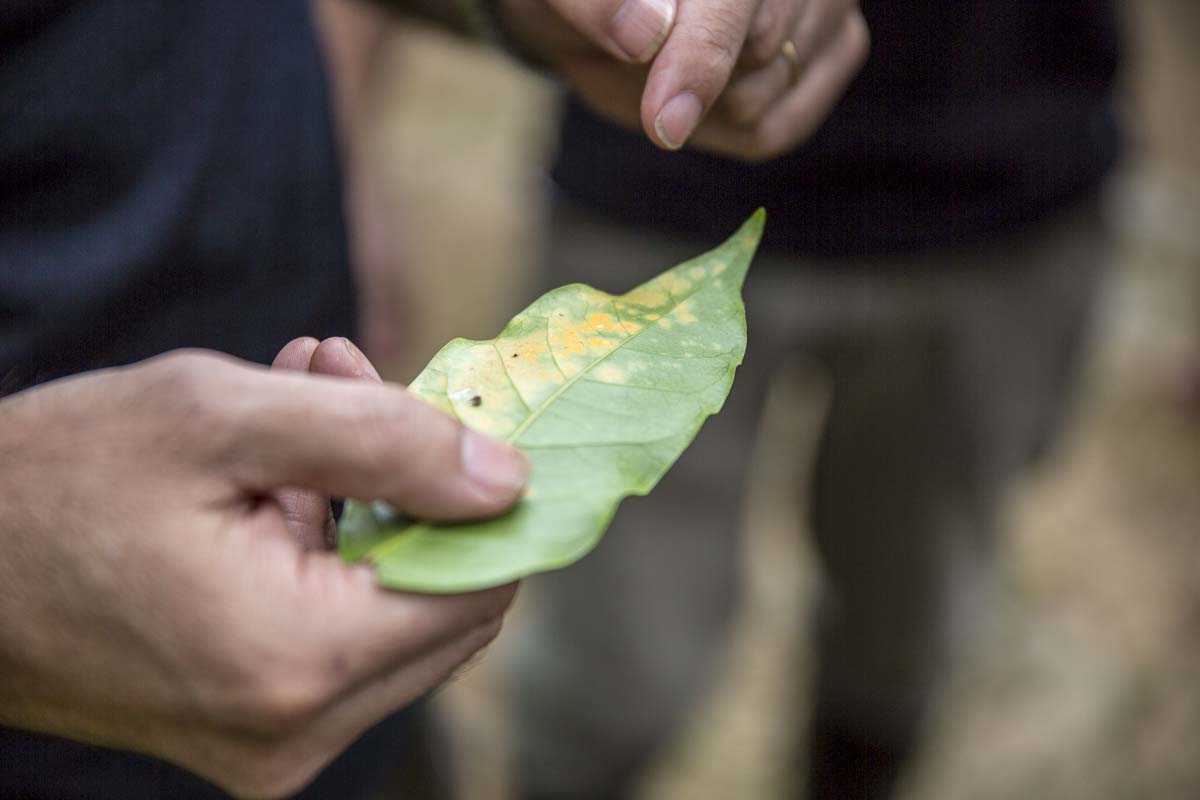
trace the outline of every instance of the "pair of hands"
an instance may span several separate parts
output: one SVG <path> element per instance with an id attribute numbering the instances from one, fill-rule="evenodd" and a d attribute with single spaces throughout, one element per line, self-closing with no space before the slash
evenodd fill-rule
<path id="1" fill-rule="evenodd" d="M 807 138 L 828 114 L 866 59 L 870 38 L 857 0 L 499 0 L 500 11 L 512 36 L 559 71 L 584 101 L 609 117 L 644 130 L 653 142 L 670 150 L 691 143 L 715 153 L 758 161 L 785 153 Z"/>
<path id="2" fill-rule="evenodd" d="M 457 596 L 415 596 L 379 590 L 368 568 L 346 566 L 332 553 L 328 495 L 381 498 L 414 515 L 435 519 L 461 519 L 499 514 L 518 498 L 528 470 L 519 452 L 464 429 L 395 387 L 385 387 L 360 351 L 340 340 L 290 342 L 269 372 L 212 354 L 176 353 L 126 368 L 83 375 L 34 389 L 0 402 L 0 547 L 0 723 L 147 753 L 174 762 L 239 795 L 276 796 L 297 790 L 372 724 L 437 685 L 495 636 L 515 591 L 513 587 Z M 778 155 L 808 136 L 844 90 L 867 53 L 867 32 L 855 0 L 498 0 L 513 34 L 560 69 L 584 99 L 611 116 L 639 126 L 659 145 L 673 149 L 687 142 L 749 160 Z"/>
<path id="3" fill-rule="evenodd" d="M 395 387 L 383 385 L 365 357 L 347 341 L 300 339 L 283 348 L 271 372 L 214 354 L 178 352 L 122 369 L 91 373 L 29 390 L 0 402 L 0 547 L 0 723 L 147 753 L 174 762 L 241 796 L 277 796 L 296 790 L 375 722 L 434 687 L 496 635 L 515 587 L 456 596 L 411 595 L 377 589 L 368 567 L 344 565 L 333 552 L 328 495 L 383 498 L 416 515 L 438 520 L 499 514 L 517 499 L 529 469 L 520 453 L 470 431 Z"/>

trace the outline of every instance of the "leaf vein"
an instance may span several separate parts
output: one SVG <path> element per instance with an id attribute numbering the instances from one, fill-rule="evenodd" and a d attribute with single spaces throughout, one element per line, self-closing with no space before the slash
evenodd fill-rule
<path id="1" fill-rule="evenodd" d="M 545 318 L 546 322 L 545 331 L 547 350 L 555 367 L 562 375 L 565 381 L 568 377 L 566 373 L 557 359 L 550 337 L 550 328 L 551 318 L 548 314 Z"/>
<path id="2" fill-rule="evenodd" d="M 502 371 L 514 392 L 522 404 L 527 410 L 532 412 L 532 409 L 522 395 L 512 376 L 496 341 L 492 340 L 492 349 L 495 351 L 502 369 Z"/>
<path id="3" fill-rule="evenodd" d="M 564 376 L 564 383 L 539 404 L 536 409 L 530 409 L 530 413 L 523 422 L 516 427 L 504 440 L 509 443 L 516 443 L 525 432 L 540 416 L 543 410 L 552 404 L 584 376 L 629 343 L 651 328 L 648 326 L 631 334 L 616 344 L 602 356 L 589 364 L 574 375 L 568 377 L 557 362 L 549 336 L 550 319 L 547 315 L 546 333 L 548 349 L 557 366 Z M 683 301 L 676 301 L 676 306 Z"/>

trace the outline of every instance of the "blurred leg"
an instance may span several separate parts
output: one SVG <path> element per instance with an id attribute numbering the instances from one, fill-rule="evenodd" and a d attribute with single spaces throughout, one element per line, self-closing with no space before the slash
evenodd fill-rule
<path id="1" fill-rule="evenodd" d="M 810 798 L 888 798 L 915 740 L 948 659 L 968 636 L 989 589 L 995 508 L 1012 476 L 1041 450 L 1060 420 L 1097 276 L 1107 256 L 1106 239 L 1095 208 L 1091 205 L 1000 246 L 951 254 L 924 266 L 933 280 L 925 293 L 929 308 L 905 323 L 866 333 L 847 333 L 825 354 L 833 379 L 833 402 L 815 474 L 813 525 L 828 584 L 819 625 L 820 658 L 812 733 Z"/>
<path id="2" fill-rule="evenodd" d="M 707 421 L 695 442 L 649 497 L 627 499 L 598 549 L 573 567 L 529 581 L 531 616 L 513 645 L 518 769 L 524 797 L 615 800 L 628 794 L 632 780 L 678 726 L 681 716 L 704 688 L 723 640 L 737 588 L 739 557 L 736 533 L 741 485 L 761 401 L 761 386 L 772 359 L 763 338 L 753 335 L 749 355 L 723 411 Z M 678 242 L 560 205 L 549 224 L 551 280 L 555 284 L 579 280 L 610 291 L 624 291 L 665 268 L 703 251 L 710 243 Z"/>
<path id="3" fill-rule="evenodd" d="M 815 474 L 813 524 L 826 582 L 818 633 L 819 667 L 814 701 L 812 797 L 822 798 L 886 797 L 909 751 L 947 644 L 951 574 L 971 568 L 980 559 L 982 515 L 959 485 L 966 477 L 956 469 L 958 441 L 947 396 L 945 354 L 939 354 L 931 331 L 894 331 L 880 341 L 843 341 L 826 356 L 833 378 L 833 401 Z"/>

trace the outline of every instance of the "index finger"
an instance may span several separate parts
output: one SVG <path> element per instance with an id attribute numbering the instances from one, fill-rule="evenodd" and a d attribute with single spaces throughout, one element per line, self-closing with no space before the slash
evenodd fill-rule
<path id="1" fill-rule="evenodd" d="M 722 92 L 737 62 L 760 0 L 680 0 L 674 26 L 653 62 L 642 98 L 641 111 L 642 125 L 647 135 L 662 147 L 673 150 L 682 147 Z"/>

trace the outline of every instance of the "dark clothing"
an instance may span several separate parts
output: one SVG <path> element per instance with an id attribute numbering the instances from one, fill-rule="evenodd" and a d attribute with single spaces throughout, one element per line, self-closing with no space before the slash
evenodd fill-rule
<path id="1" fill-rule="evenodd" d="M 84 745 L 59 738 L 38 736 L 0 726 L 0 798 L 20 800 L 224 800 L 230 796 L 214 786 L 174 766 L 153 758 Z M 358 800 L 377 796 L 376 791 L 414 747 L 422 746 L 414 726 L 414 711 L 392 717 L 369 731 L 319 775 L 316 780 L 293 800 Z"/>
<path id="2" fill-rule="evenodd" d="M 116 0 L 13 2 L 0 2 L 0 386 L 5 392 L 76 371 L 129 362 L 181 346 L 207 347 L 265 363 L 293 336 L 350 334 L 353 310 L 339 176 L 323 69 L 306 3 L 276 0 L 249 5 L 232 0 L 192 3 Z"/>
<path id="3" fill-rule="evenodd" d="M 669 153 L 656 149 L 644 136 L 604 122 L 573 100 L 567 107 L 554 179 L 570 200 L 627 221 L 703 235 L 732 230 L 759 205 L 769 210 L 764 248 L 798 256 L 881 255 L 988 239 L 1049 216 L 1096 188 L 1119 154 L 1119 139 L 1111 105 L 1118 52 L 1117 26 L 1108 0 L 866 0 L 862 6 L 873 38 L 869 61 L 829 120 L 810 141 L 789 155 L 756 166 L 695 152 Z"/>
<path id="4" fill-rule="evenodd" d="M 208 0 L 198 3 L 140 0 L 0 0 L 0 391 L 13 391 L 69 373 L 130 362 L 183 346 L 210 348 L 265 363 L 292 337 L 352 334 L 353 304 L 338 166 L 323 67 L 307 3 L 293 0 Z M 207 783 L 153 759 L 0 728 L 0 798 L 205 798 L 225 796 Z M 318 779 L 304 797 L 354 798 L 372 790 L 406 746 L 406 719 L 394 718 L 367 735 Z"/>

